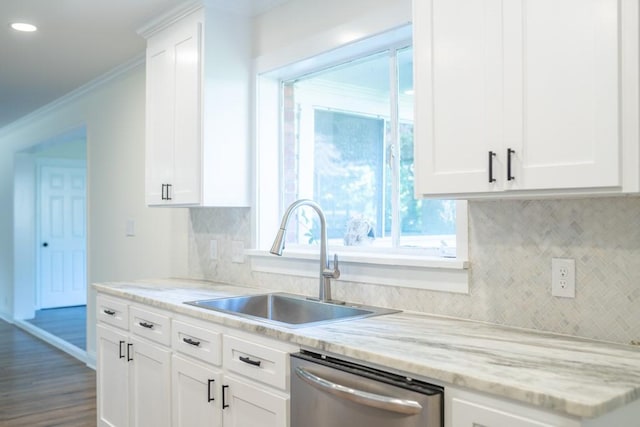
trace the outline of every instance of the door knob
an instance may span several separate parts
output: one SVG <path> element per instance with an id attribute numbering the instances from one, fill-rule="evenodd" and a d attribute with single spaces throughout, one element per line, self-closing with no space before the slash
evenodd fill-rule
<path id="1" fill-rule="evenodd" d="M 44 247 L 48 247 L 48 243 L 46 242 L 45 242 L 41 245 Z"/>

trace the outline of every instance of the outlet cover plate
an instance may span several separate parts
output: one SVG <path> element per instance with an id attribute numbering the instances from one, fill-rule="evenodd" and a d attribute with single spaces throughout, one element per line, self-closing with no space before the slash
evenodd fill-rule
<path id="1" fill-rule="evenodd" d="M 575 298 L 575 259 L 553 258 L 552 261 L 552 295 L 554 296 L 568 298 Z"/>

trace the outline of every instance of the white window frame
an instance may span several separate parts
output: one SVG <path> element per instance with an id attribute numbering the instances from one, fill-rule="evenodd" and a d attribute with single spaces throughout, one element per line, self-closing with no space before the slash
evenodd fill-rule
<path id="1" fill-rule="evenodd" d="M 365 38 L 345 44 L 335 39 L 320 42 L 316 39 L 310 40 L 305 48 L 305 41 L 299 42 L 294 49 L 285 49 L 256 59 L 254 67 L 256 77 L 255 96 L 256 113 L 255 128 L 255 202 L 251 227 L 255 231 L 253 245 L 254 249 L 246 251 L 254 271 L 306 277 L 318 277 L 319 249 L 286 248 L 281 258 L 271 255 L 268 251 L 280 223 L 281 193 L 281 164 L 280 145 L 281 127 L 280 108 L 273 108 L 281 105 L 281 82 L 309 71 L 342 63 L 346 60 L 382 50 L 410 37 L 412 27 L 405 25 L 383 34 Z M 373 252 L 341 247 L 327 249 L 330 254 L 338 253 L 340 259 L 341 281 L 397 286 L 468 294 L 468 218 L 466 201 L 456 201 L 456 239 L 457 249 L 456 258 L 446 258 L 420 255 L 419 251 L 396 250 L 392 253 Z M 278 208 L 269 209 L 263 208 L 267 204 Z"/>

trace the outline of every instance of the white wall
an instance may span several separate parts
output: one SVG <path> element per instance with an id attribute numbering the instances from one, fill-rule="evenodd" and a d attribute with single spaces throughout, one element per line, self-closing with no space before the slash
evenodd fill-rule
<path id="1" fill-rule="evenodd" d="M 272 53 L 284 47 L 292 48 L 299 40 L 314 38 L 326 40 L 335 37 L 339 38 L 343 43 L 361 37 L 366 29 L 374 27 L 376 22 L 398 19 L 398 25 L 405 24 L 411 20 L 411 0 L 292 0 L 257 17 L 254 21 L 254 41 L 253 56 L 258 57 Z M 309 52 L 310 55 L 316 52 Z"/>
<path id="2" fill-rule="evenodd" d="M 4 201 L 0 213 L 0 315 L 10 319 L 13 315 L 13 231 L 13 162 L 15 153 L 84 124 L 87 130 L 88 214 L 88 283 L 149 277 L 180 276 L 186 274 L 187 234 L 187 211 L 183 209 L 151 209 L 144 205 L 144 158 L 145 82 L 144 65 L 137 65 L 111 79 L 92 84 L 74 92 L 73 96 L 66 97 L 0 130 L 0 199 Z M 89 293 L 87 349 L 92 355 L 95 351 L 93 296 Z M 136 222 L 136 237 L 125 237 L 125 223 L 130 219 Z"/>

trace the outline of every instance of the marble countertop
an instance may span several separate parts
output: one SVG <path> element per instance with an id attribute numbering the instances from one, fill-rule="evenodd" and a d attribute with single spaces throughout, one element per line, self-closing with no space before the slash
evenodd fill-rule
<path id="1" fill-rule="evenodd" d="M 442 383 L 447 383 L 527 403 L 563 414 L 584 418 L 597 417 L 640 398 L 640 348 L 512 328 L 458 319 L 408 312 L 310 327 L 292 329 L 182 304 L 186 301 L 268 292 L 266 290 L 191 280 L 163 279 L 142 281 L 93 284 L 97 291 L 228 326 L 260 334 L 306 347 L 406 372 Z"/>

